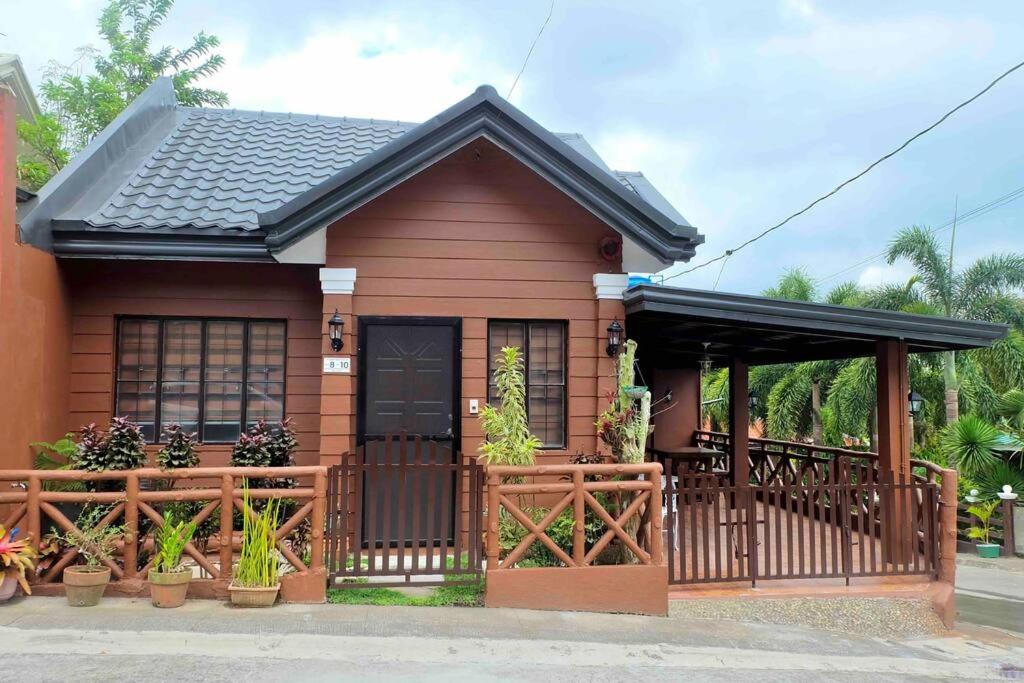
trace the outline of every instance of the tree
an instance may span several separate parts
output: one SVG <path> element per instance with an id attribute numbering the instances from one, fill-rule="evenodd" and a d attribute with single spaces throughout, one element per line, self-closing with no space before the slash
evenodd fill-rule
<path id="1" fill-rule="evenodd" d="M 154 32 L 166 22 L 175 0 L 110 0 L 99 17 L 99 32 L 107 47 L 106 53 L 90 48 L 80 48 L 78 60 L 69 65 L 51 64 L 41 86 L 44 114 L 33 122 L 19 121 L 18 135 L 34 150 L 34 154 L 23 155 L 18 162 L 18 180 L 35 190 L 68 162 L 68 158 L 85 146 L 159 76 L 170 76 L 179 103 L 188 106 L 225 106 L 229 100 L 223 91 L 199 87 L 200 80 L 217 72 L 224 64 L 223 56 L 212 52 L 220 45 L 218 37 L 200 31 L 184 49 L 165 46 L 155 49 L 151 45 Z M 91 63 L 91 69 L 82 74 L 82 63 Z"/>
<path id="2" fill-rule="evenodd" d="M 917 271 L 913 285 L 922 290 L 924 300 L 941 314 L 950 317 L 1011 323 L 1019 329 L 1024 329 L 1024 303 L 1018 295 L 1024 284 L 1024 254 L 996 254 L 980 259 L 958 273 L 954 268 L 955 227 L 948 251 L 942 249 L 933 231 L 924 227 L 914 226 L 901 230 L 889 246 L 886 259 L 891 264 L 901 259 L 909 261 Z M 954 423 L 959 417 L 961 383 L 958 376 L 957 352 L 947 350 L 942 355 L 946 423 Z M 998 354 L 1016 355 L 1016 345 L 998 344 L 989 359 L 995 361 Z M 984 370 L 971 363 L 967 369 L 976 381 Z M 982 390 L 975 381 L 974 392 Z M 975 394 L 974 400 L 985 400 Z"/>

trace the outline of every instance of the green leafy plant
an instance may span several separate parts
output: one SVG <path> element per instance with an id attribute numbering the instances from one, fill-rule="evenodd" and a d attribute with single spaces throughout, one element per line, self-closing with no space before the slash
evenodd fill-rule
<path id="1" fill-rule="evenodd" d="M 68 432 L 64 437 L 53 442 L 33 442 L 29 445 L 36 450 L 34 465 L 37 470 L 68 470 L 74 468 L 75 458 L 78 449 L 74 432 Z M 85 491 L 86 487 L 79 481 L 46 480 L 43 484 L 43 489 L 47 491 Z"/>
<path id="2" fill-rule="evenodd" d="M 196 525 L 194 521 L 185 522 L 180 520 L 176 522 L 172 514 L 166 512 L 163 518 L 163 525 L 157 528 L 154 533 L 154 540 L 156 553 L 153 567 L 156 572 L 167 573 L 182 571 L 181 558 L 186 545 L 190 542 L 196 530 Z"/>
<path id="3" fill-rule="evenodd" d="M 972 526 L 967 532 L 968 537 L 979 541 L 983 544 L 990 544 L 990 532 L 991 518 L 995 510 L 999 504 L 999 500 L 994 500 L 973 505 L 968 508 L 968 513 L 980 521 L 981 526 Z"/>
<path id="4" fill-rule="evenodd" d="M 1000 460 L 990 467 L 976 474 L 974 478 L 974 487 L 978 489 L 981 498 L 988 500 L 997 498 L 1004 485 L 1010 485 L 1014 492 L 1024 492 L 1024 472 L 1010 463 Z"/>
<path id="5" fill-rule="evenodd" d="M 270 463 L 270 453 L 268 449 L 268 437 L 260 432 L 255 433 L 246 433 L 241 435 L 232 449 L 230 465 L 237 467 L 268 467 Z"/>
<path id="6" fill-rule="evenodd" d="M 157 454 L 156 459 L 158 466 L 163 469 L 193 468 L 199 465 L 199 457 L 196 439 L 197 434 L 187 432 L 181 425 L 174 423 L 165 427 L 164 432 L 166 444 Z"/>
<path id="7" fill-rule="evenodd" d="M 530 433 L 525 402 L 526 390 L 522 355 L 519 347 L 503 347 L 496 357 L 496 367 L 493 377 L 500 400 L 500 407 L 487 404 L 481 409 L 480 420 L 486 438 L 480 447 L 480 458 L 484 463 L 502 466 L 528 466 L 534 464 L 536 451 L 542 446 L 541 440 Z"/>
<path id="8" fill-rule="evenodd" d="M 999 461 L 994 450 L 1000 445 L 999 432 L 993 425 L 974 415 L 966 415 L 944 428 L 942 439 L 942 447 L 950 461 L 956 464 L 957 468 L 966 475 L 973 477 L 995 465 Z"/>
<path id="9" fill-rule="evenodd" d="M 138 468 L 146 462 L 145 440 L 138 425 L 127 417 L 114 417 L 111 421 L 107 434 L 106 455 L 106 470 L 128 470 Z"/>
<path id="10" fill-rule="evenodd" d="M 17 580 L 26 594 L 31 595 L 31 589 L 25 577 L 25 572 L 34 568 L 33 560 L 36 556 L 28 538 L 17 540 L 18 529 L 14 528 L 9 531 L 0 523 L 0 560 L 3 564 L 3 572 L 12 572 L 17 575 Z"/>
<path id="11" fill-rule="evenodd" d="M 99 522 L 108 510 L 102 506 L 95 506 L 85 512 L 78 520 L 78 531 L 70 531 L 58 536 L 60 540 L 65 546 L 76 548 L 85 566 L 89 568 L 98 569 L 103 563 L 113 562 L 119 539 L 123 534 L 124 530 L 122 526 L 107 525 L 100 527 Z"/>
<path id="12" fill-rule="evenodd" d="M 278 584 L 278 553 L 276 547 L 276 536 L 278 524 L 278 508 L 281 502 L 276 499 L 269 500 L 262 510 L 256 513 L 251 506 L 248 481 L 243 479 L 243 523 L 241 552 L 234 579 L 234 585 L 244 587 L 272 587 Z"/>

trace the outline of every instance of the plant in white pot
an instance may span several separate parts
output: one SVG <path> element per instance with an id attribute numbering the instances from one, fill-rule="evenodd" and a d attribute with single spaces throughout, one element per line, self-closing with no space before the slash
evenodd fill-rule
<path id="1" fill-rule="evenodd" d="M 257 513 L 252 509 L 247 481 L 243 481 L 243 523 L 241 553 L 229 590 L 232 603 L 237 606 L 258 607 L 268 607 L 274 604 L 280 588 L 278 573 L 279 565 L 276 541 L 280 499 L 267 500 L 262 510 Z"/>
<path id="2" fill-rule="evenodd" d="M 103 506 L 98 506 L 83 514 L 79 520 L 80 528 L 60 536 L 60 540 L 77 551 L 84 564 L 69 566 L 63 570 L 63 582 L 68 603 L 73 606 L 93 606 L 98 604 L 110 579 L 111 571 L 108 565 L 113 562 L 119 539 L 123 534 L 123 526 L 101 526 L 97 523 L 107 510 Z"/>
<path id="3" fill-rule="evenodd" d="M 973 505 L 968 508 L 968 513 L 978 519 L 982 526 L 976 527 L 972 526 L 967 533 L 969 538 L 980 541 L 976 546 L 979 557 L 988 558 L 997 558 L 1000 554 L 1000 546 L 990 542 L 990 532 L 991 518 L 996 508 L 999 504 L 999 500 L 995 500 Z"/>
<path id="4" fill-rule="evenodd" d="M 8 531 L 0 524 L 0 604 L 12 598 L 20 584 L 26 594 L 31 594 L 31 590 L 26 580 L 25 575 L 26 570 L 34 568 L 33 560 L 36 554 L 28 539 L 17 540 L 17 527 Z"/>
<path id="5" fill-rule="evenodd" d="M 148 574 L 152 604 L 157 607 L 168 608 L 179 607 L 184 604 L 192 574 L 191 568 L 184 566 L 181 561 L 182 555 L 186 545 L 190 542 L 196 530 L 196 522 L 175 521 L 172 513 L 166 513 L 163 518 L 163 524 L 154 531 L 155 556 L 154 563 Z"/>

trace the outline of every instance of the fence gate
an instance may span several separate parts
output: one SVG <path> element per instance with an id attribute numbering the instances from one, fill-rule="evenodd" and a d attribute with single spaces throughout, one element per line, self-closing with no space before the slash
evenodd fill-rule
<path id="1" fill-rule="evenodd" d="M 936 575 L 938 570 L 938 485 L 912 478 L 908 481 L 859 481 L 845 473 L 834 478 L 810 471 L 791 481 L 779 480 L 735 487 L 718 474 L 691 474 L 680 471 L 677 478 L 667 477 L 667 542 L 669 583 L 678 584 L 748 581 L 771 579 L 836 578 L 902 575 Z"/>
<path id="2" fill-rule="evenodd" d="M 366 587 L 366 580 L 376 586 L 398 586 L 410 584 L 425 585 L 479 581 L 483 565 L 483 469 L 474 458 L 464 459 L 446 442 L 427 441 L 402 434 L 370 442 L 342 456 L 341 463 L 328 469 L 327 557 L 330 587 L 343 588 Z"/>

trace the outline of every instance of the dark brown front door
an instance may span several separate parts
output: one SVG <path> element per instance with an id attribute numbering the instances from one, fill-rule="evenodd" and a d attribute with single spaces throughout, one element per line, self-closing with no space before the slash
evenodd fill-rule
<path id="1" fill-rule="evenodd" d="M 366 463 L 397 465 L 409 461 L 411 449 L 402 454 L 396 437 L 402 433 L 436 443 L 436 448 L 415 450 L 417 458 L 431 457 L 448 462 L 453 462 L 458 436 L 461 320 L 451 318 L 428 318 L 362 317 L 360 321 L 359 339 L 358 442 L 364 446 Z M 415 539 L 398 537 L 398 528 L 411 529 L 411 524 L 394 524 L 392 520 L 439 515 L 441 509 L 453 510 L 452 500 L 441 506 L 436 491 L 454 496 L 454 488 L 447 482 L 426 481 L 434 476 L 396 467 L 379 470 L 382 474 L 364 482 L 364 520 L 375 519 L 371 526 L 364 523 L 364 538 L 379 543 L 406 545 Z M 395 494 L 401 477 L 406 477 L 405 485 L 425 493 L 418 504 L 413 504 L 409 498 L 400 502 Z M 445 540 L 421 538 L 429 542 Z"/>

